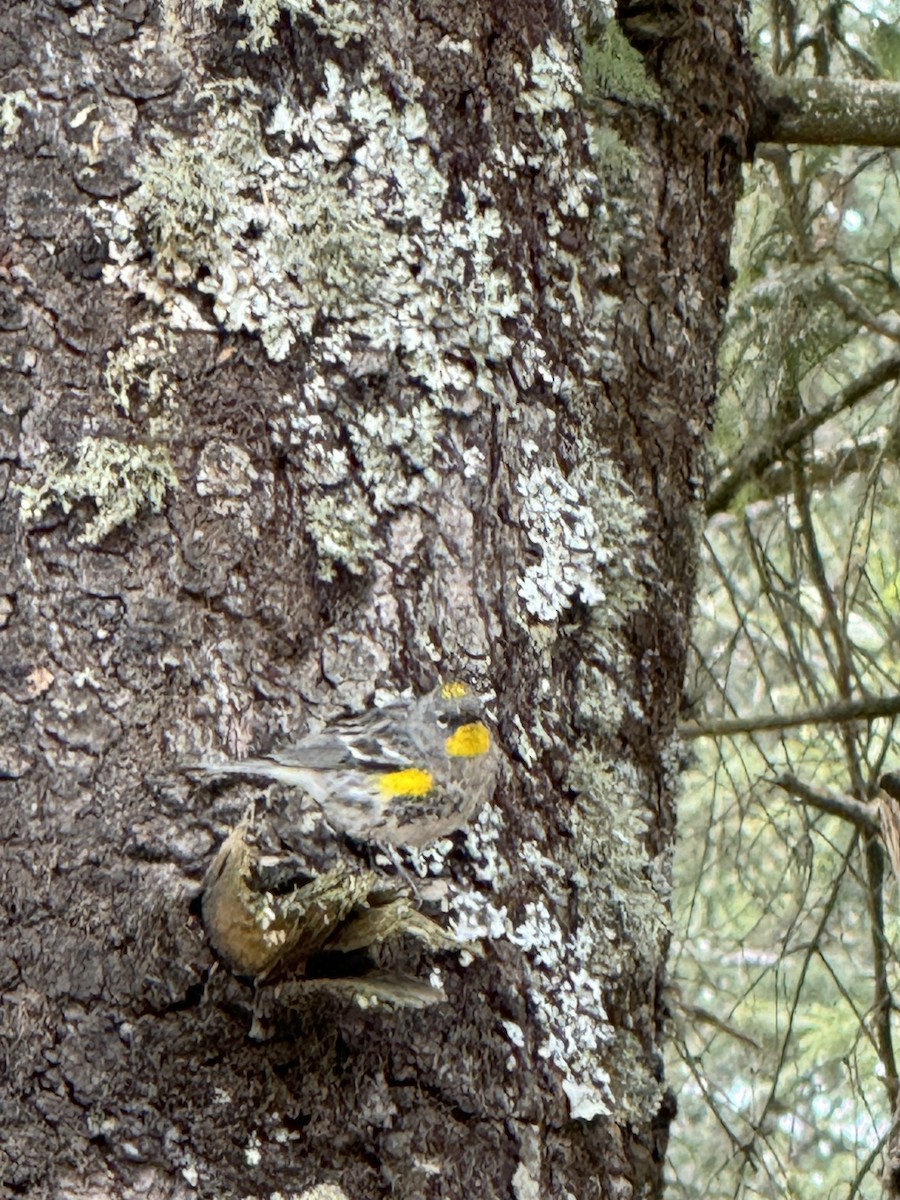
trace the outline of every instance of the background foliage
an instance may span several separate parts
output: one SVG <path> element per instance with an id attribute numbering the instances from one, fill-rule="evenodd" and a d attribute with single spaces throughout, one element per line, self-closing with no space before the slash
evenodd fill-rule
<path id="1" fill-rule="evenodd" d="M 876 788 L 883 771 L 900 769 L 894 717 L 865 715 L 869 700 L 898 694 L 900 374 L 900 155 L 894 150 L 763 147 L 748 172 L 733 260 L 738 272 L 722 354 L 719 418 L 710 464 L 709 498 L 687 715 L 692 754 L 681 802 L 672 1007 L 677 1055 L 669 1070 L 680 1108 L 670 1151 L 669 1190 L 673 1196 L 873 1197 L 881 1193 L 881 1157 L 898 1088 L 889 1016 L 900 984 L 900 895 L 877 832 Z M 752 13 L 752 45 L 761 69 L 780 74 L 900 80 L 900 6 L 773 2 Z M 750 717 L 746 732 L 711 736 L 712 718 Z M 762 730 L 766 716 L 804 712 L 809 719 L 785 730 Z M 852 723 L 834 720 L 834 705 L 859 701 L 865 714 Z"/>

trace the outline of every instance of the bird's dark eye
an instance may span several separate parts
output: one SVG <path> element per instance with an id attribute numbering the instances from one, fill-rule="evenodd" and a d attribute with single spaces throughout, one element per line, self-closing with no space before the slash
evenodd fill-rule
<path id="1" fill-rule="evenodd" d="M 441 714 L 436 718 L 438 726 L 442 728 L 446 728 L 450 726 L 451 720 L 448 714 Z"/>

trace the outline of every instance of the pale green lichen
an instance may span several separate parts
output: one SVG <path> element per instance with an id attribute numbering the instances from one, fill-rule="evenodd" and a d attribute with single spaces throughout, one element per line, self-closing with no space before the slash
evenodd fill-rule
<path id="1" fill-rule="evenodd" d="M 372 532 L 376 520 L 362 492 L 354 486 L 342 490 L 339 496 L 324 494 L 314 496 L 305 503 L 306 527 L 317 548 L 319 556 L 318 574 L 322 579 L 331 580 L 334 576 L 336 565 L 341 565 L 354 574 L 363 574 L 375 555 L 376 544 Z"/>
<path id="2" fill-rule="evenodd" d="M 618 184 L 623 180 L 637 180 L 641 167 L 641 157 L 635 148 L 629 146 L 619 134 L 608 126 L 595 123 L 590 128 L 591 151 L 596 170 L 601 180 L 608 184 Z"/>
<path id="3" fill-rule="evenodd" d="M 142 509 L 161 510 L 168 489 L 177 487 L 177 478 L 167 451 L 163 447 L 127 444 L 112 438 L 84 438 L 75 449 L 72 456 L 54 455 L 44 461 L 34 481 L 20 488 L 20 516 L 25 525 L 37 520 L 53 506 L 58 504 L 66 515 L 79 503 L 87 501 L 93 505 L 96 514 L 86 524 L 78 539 L 82 544 L 95 545 L 117 527 L 132 523 Z"/>
<path id="4" fill-rule="evenodd" d="M 351 84 L 333 62 L 325 63 L 321 94 L 306 108 L 286 98 L 269 111 L 248 81 L 211 88 L 196 136 L 189 141 L 160 130 L 137 166 L 142 186 L 121 205 L 108 207 L 113 260 L 106 277 L 147 295 L 171 318 L 174 305 L 202 292 L 211 296 L 215 318 L 227 329 L 255 333 L 275 361 L 304 348 L 304 383 L 297 395 L 286 397 L 284 421 L 276 421 L 275 434 L 298 459 L 310 531 L 321 555 L 320 573 L 330 577 L 336 563 L 360 573 L 371 560 L 373 516 L 411 505 L 447 468 L 435 439 L 449 412 L 470 413 L 485 395 L 494 396 L 517 345 L 512 324 L 530 290 L 498 265 L 506 234 L 486 184 L 462 184 L 458 216 L 448 215 L 448 181 L 437 165 L 425 111 L 415 99 L 391 100 L 367 70 Z M 363 411 L 344 400 L 345 382 L 399 372 L 409 381 L 399 403 Z M 355 461 L 351 481 L 347 446 L 331 444 L 320 413 L 337 411 L 348 433 Z M 110 377 L 120 399 L 127 393 L 127 381 Z M 147 236 L 153 257 L 147 266 Z"/>
<path id="5" fill-rule="evenodd" d="M 140 334 L 110 355 L 104 373 L 104 381 L 117 406 L 126 413 L 130 411 L 132 400 L 138 394 L 143 401 L 153 405 L 163 402 L 170 393 L 169 371 L 171 363 L 171 348 L 166 348 L 159 339 Z"/>
<path id="6" fill-rule="evenodd" d="M 209 110 L 192 141 L 156 130 L 157 147 L 136 164 L 142 186 L 111 214 L 112 255 L 119 265 L 107 275 L 158 300 L 177 289 L 202 291 L 212 295 L 215 315 L 225 328 L 258 332 L 271 358 L 284 359 L 298 339 L 310 339 L 316 328 L 315 354 L 324 364 L 347 363 L 358 347 L 402 357 L 410 375 L 438 394 L 490 386 L 482 364 L 503 362 L 513 347 L 504 322 L 519 310 L 518 287 L 493 263 L 503 232 L 498 212 L 471 189 L 464 189 L 465 212 L 455 221 L 446 217 L 447 180 L 438 169 L 428 142 L 425 112 L 415 101 L 395 106 L 367 71 L 359 86 L 350 87 L 334 63 L 325 67 L 325 93 L 307 109 L 282 101 L 268 122 L 269 135 L 282 139 L 282 154 L 268 149 L 260 133 L 261 105 L 249 84 L 208 91 Z M 150 232 L 154 262 L 147 270 L 141 230 Z"/>
<path id="7" fill-rule="evenodd" d="M 662 100 L 658 85 L 648 76 L 642 55 L 631 45 L 616 21 L 609 21 L 596 41 L 584 40 L 582 47 L 582 71 L 585 93 L 588 98 L 609 96 L 634 104 L 657 104 Z"/>
<path id="8" fill-rule="evenodd" d="M 580 661 L 576 668 L 577 687 L 576 692 L 575 725 L 579 730 L 608 738 L 617 736 L 629 706 L 625 692 L 613 678 L 590 662 Z M 642 716 L 638 712 L 637 720 Z"/>
<path id="9" fill-rule="evenodd" d="M 406 414 L 387 407 L 362 413 L 358 421 L 349 425 L 348 431 L 357 457 L 361 464 L 360 478 L 366 486 L 376 512 L 386 512 L 415 501 L 431 481 L 438 436 L 442 428 L 441 413 L 433 406 L 419 401 Z M 410 479 L 410 466 L 414 473 Z"/>

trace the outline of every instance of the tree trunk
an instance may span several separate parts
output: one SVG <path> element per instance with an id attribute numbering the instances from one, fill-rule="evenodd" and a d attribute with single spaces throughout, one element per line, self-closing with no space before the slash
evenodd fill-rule
<path id="1" fill-rule="evenodd" d="M 671 1108 L 660 1069 L 676 759 L 672 749 L 689 623 L 705 432 L 711 419 L 730 230 L 749 114 L 747 71 L 732 5 L 718 0 L 647 50 L 652 79 L 621 82 L 606 57 L 600 95 L 581 97 L 578 36 L 568 3 L 294 1 L 292 17 L 258 0 L 218 13 L 204 3 L 33 3 L 1 15 L 7 230 L 2 266 L 3 411 L 0 711 L 2 725 L 4 1078 L 1 1187 L 18 1195 L 518 1197 L 657 1195 Z M 363 864 L 393 877 L 387 856 L 336 837 L 285 789 L 203 783 L 178 768 L 190 753 L 241 756 L 349 707 L 460 677 L 491 688 L 504 759 L 499 788 L 472 828 L 406 861 L 425 913 L 475 948 L 430 950 L 404 937 L 374 951 L 380 967 L 439 981 L 447 1000 L 423 1008 L 361 1005 L 322 983 L 247 981 L 217 963 L 192 900 L 217 849 L 253 799 L 261 848 Z"/>

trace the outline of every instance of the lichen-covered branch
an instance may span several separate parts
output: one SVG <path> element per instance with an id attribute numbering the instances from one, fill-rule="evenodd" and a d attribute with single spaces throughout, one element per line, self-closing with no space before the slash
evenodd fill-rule
<path id="1" fill-rule="evenodd" d="M 814 145 L 861 145 L 894 148 L 900 146 L 900 84 L 883 80 L 768 77 L 761 79 L 762 103 L 756 114 L 754 140 L 763 143 Z"/>

